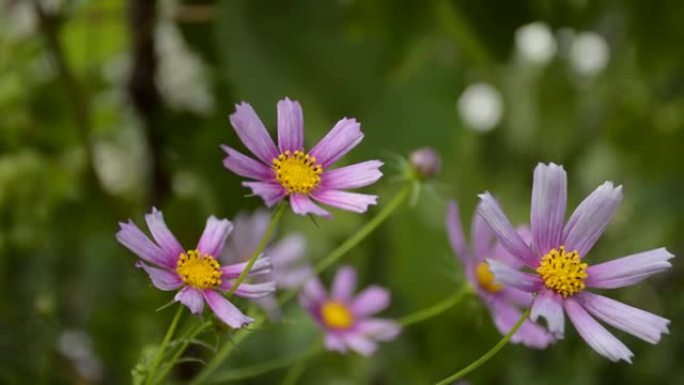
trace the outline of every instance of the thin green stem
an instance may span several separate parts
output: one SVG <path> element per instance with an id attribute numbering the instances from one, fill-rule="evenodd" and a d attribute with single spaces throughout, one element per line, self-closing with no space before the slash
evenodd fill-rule
<path id="1" fill-rule="evenodd" d="M 375 230 L 409 197 L 412 190 L 412 184 L 407 183 L 392 199 L 373 219 L 368 222 L 349 238 L 330 252 L 317 263 L 314 268 L 316 275 L 333 264 L 362 241 Z M 291 290 L 284 293 L 279 300 L 279 304 L 281 305 L 287 302 L 295 296 L 297 292 L 296 290 Z"/>
<path id="2" fill-rule="evenodd" d="M 271 236 L 281 217 L 285 208 L 285 204 L 281 202 L 275 212 L 267 229 L 258 246 L 248 261 L 246 266 L 230 288 L 226 295 L 227 298 L 230 298 L 238 288 L 241 283 L 245 280 L 253 265 L 262 253 L 271 237 Z"/>
<path id="3" fill-rule="evenodd" d="M 301 376 L 305 368 L 306 368 L 307 360 L 301 360 L 291 367 L 286 374 L 283 380 L 282 385 L 295 385 Z"/>
<path id="4" fill-rule="evenodd" d="M 319 341 L 316 341 L 312 346 L 303 353 L 279 358 L 269 361 L 248 367 L 235 369 L 230 369 L 213 377 L 210 382 L 215 383 L 242 380 L 262 375 L 275 370 L 288 367 L 298 362 L 307 360 L 320 353 L 323 349 Z"/>
<path id="5" fill-rule="evenodd" d="M 200 324 L 198 324 L 194 327 L 189 329 L 189 331 L 181 337 L 182 341 L 181 345 L 177 348 L 172 357 L 161 370 L 160 373 L 155 380 L 154 383 L 155 384 L 161 383 L 175 365 L 187 347 L 194 338 L 201 333 L 211 325 L 211 321 L 207 321 Z"/>
<path id="6" fill-rule="evenodd" d="M 244 329 L 237 330 L 232 339 L 224 344 L 223 345 L 192 381 L 190 384 L 195 385 L 206 382 L 209 377 L 232 352 L 236 347 L 239 344 L 252 333 L 249 329 L 242 328 Z M 257 328 L 266 320 L 262 317 L 256 319 L 250 326 L 250 328 Z"/>
<path id="7" fill-rule="evenodd" d="M 381 224 L 409 197 L 412 190 L 411 183 L 404 186 L 380 212 L 353 235 L 339 246 L 333 250 L 315 265 L 315 270 L 317 274 L 334 263 L 374 231 Z M 232 352 L 239 343 L 252 333 L 247 329 L 241 329 L 236 332 L 232 340 L 224 344 L 208 363 L 200 372 L 191 383 L 194 385 L 204 383 L 209 377 Z M 282 305 L 287 302 L 295 296 L 297 292 L 296 290 L 291 290 L 284 293 L 279 299 L 279 304 Z M 256 319 L 251 326 L 252 329 L 261 325 L 266 320 L 262 317 Z"/>
<path id="8" fill-rule="evenodd" d="M 403 317 L 398 321 L 401 326 L 404 327 L 426 320 L 439 315 L 458 303 L 468 294 L 472 292 L 472 289 L 470 285 L 465 285 L 465 286 L 450 296 L 430 307 L 412 313 Z"/>
<path id="9" fill-rule="evenodd" d="M 157 351 L 157 353 L 149 372 L 146 381 L 146 385 L 151 385 L 155 377 L 156 372 L 161 362 L 164 352 L 174 333 L 180 319 L 183 310 L 183 306 L 179 305 L 176 313 L 169 327 L 163 340 L 161 345 Z"/>
<path id="10" fill-rule="evenodd" d="M 376 216 L 362 227 L 353 235 L 318 262 L 315 266 L 315 273 L 318 274 L 336 262 L 340 258 L 356 246 L 382 224 L 409 196 L 412 190 L 412 186 L 408 183 L 393 198 Z"/>
<path id="11" fill-rule="evenodd" d="M 529 317 L 530 309 L 527 309 L 513 327 L 495 346 L 482 356 L 464 368 L 452 375 L 436 383 L 436 385 L 444 385 L 451 384 L 457 380 L 460 379 L 476 369 L 490 359 L 503 348 L 522 325 L 525 320 Z"/>

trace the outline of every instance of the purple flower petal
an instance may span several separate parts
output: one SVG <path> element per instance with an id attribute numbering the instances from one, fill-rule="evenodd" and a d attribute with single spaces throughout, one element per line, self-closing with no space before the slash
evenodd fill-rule
<path id="1" fill-rule="evenodd" d="M 608 223 L 616 211 L 622 199 L 622 186 L 614 187 L 611 182 L 606 182 L 600 186 L 586 198 L 580 204 L 575 210 L 565 226 L 563 234 L 564 244 L 567 251 L 577 250 L 580 256 L 584 258 L 604 231 Z"/>
<path id="2" fill-rule="evenodd" d="M 278 150 L 269 135 L 265 127 L 252 107 L 246 101 L 236 105 L 236 111 L 230 117 L 230 121 L 239 137 L 245 146 L 259 159 L 267 165 L 271 164 L 273 160 L 278 154 Z"/>
<path id="3" fill-rule="evenodd" d="M 241 213 L 235 217 L 233 221 L 234 229 L 231 235 L 227 240 L 221 260 L 227 264 L 232 264 L 247 261 L 257 248 L 269 224 L 271 215 L 266 209 L 260 209 L 249 215 Z"/>
<path id="4" fill-rule="evenodd" d="M 304 308 L 309 309 L 315 308 L 319 304 L 326 300 L 327 294 L 325 289 L 322 284 L 318 278 L 314 277 L 305 284 L 300 292 L 300 302 Z"/>
<path id="5" fill-rule="evenodd" d="M 546 321 L 547 327 L 554 337 L 561 339 L 564 337 L 564 327 L 563 298 L 558 294 L 548 289 L 543 289 L 534 300 L 531 310 L 530 318 L 535 322 L 538 322 L 539 317 L 543 317 Z"/>
<path id="6" fill-rule="evenodd" d="M 541 349 L 545 348 L 554 341 L 553 337 L 541 327 L 528 320 L 527 319 L 510 340 L 514 343 L 519 343 L 532 348 Z M 521 311 L 505 301 L 499 299 L 495 299 L 488 304 L 496 327 L 502 335 L 506 335 L 514 326 L 522 315 Z"/>
<path id="7" fill-rule="evenodd" d="M 286 197 L 287 193 L 285 189 L 280 185 L 275 183 L 265 182 L 243 182 L 242 186 L 250 188 L 252 190 L 252 194 L 259 196 L 263 199 L 267 207 L 271 207 Z"/>
<path id="8" fill-rule="evenodd" d="M 306 240 L 301 234 L 290 234 L 273 245 L 267 248 L 267 253 L 271 259 L 275 268 L 285 268 L 298 261 L 301 260 L 306 252 Z"/>
<path id="9" fill-rule="evenodd" d="M 179 255 L 173 256 L 164 252 L 161 248 L 151 241 L 130 219 L 128 223 L 119 222 L 120 229 L 116 234 L 116 239 L 123 245 L 145 261 L 151 263 L 171 269 L 175 269 Z"/>
<path id="10" fill-rule="evenodd" d="M 368 206 L 377 204 L 377 196 L 365 194 L 348 192 L 336 190 L 320 189 L 313 192 L 311 196 L 318 201 L 322 203 L 342 209 L 358 213 L 363 213 L 367 211 Z"/>
<path id="11" fill-rule="evenodd" d="M 468 250 L 468 248 L 462 228 L 462 224 L 457 203 L 454 201 L 449 202 L 446 220 L 446 225 L 449 241 L 452 248 L 464 265 L 465 270 L 468 271 L 472 268 L 474 262 Z"/>
<path id="12" fill-rule="evenodd" d="M 281 152 L 289 151 L 293 152 L 298 150 L 303 152 L 304 148 L 303 117 L 303 113 L 300 105 L 297 101 L 293 101 L 287 98 L 277 103 L 278 118 L 277 119 L 279 148 Z"/>
<path id="13" fill-rule="evenodd" d="M 297 289 L 314 276 L 314 272 L 312 267 L 308 265 L 303 266 L 284 272 L 280 272 L 276 273 L 275 279 L 278 287 L 284 289 Z"/>
<path id="14" fill-rule="evenodd" d="M 490 226 L 492 230 L 496 233 L 499 240 L 506 249 L 513 255 L 529 266 L 535 268 L 538 264 L 538 258 L 534 256 L 527 244 L 523 241 L 515 230 L 497 202 L 489 193 L 479 194 L 481 201 L 477 211 Z"/>
<path id="15" fill-rule="evenodd" d="M 352 267 L 348 266 L 339 268 L 334 279 L 331 291 L 331 297 L 336 300 L 346 303 L 350 300 L 356 287 L 356 283 L 357 279 L 356 272 Z"/>
<path id="16" fill-rule="evenodd" d="M 360 124 L 354 119 L 350 119 L 344 118 L 336 123 L 334 127 L 329 132 L 309 153 L 316 158 L 317 162 L 321 164 L 323 168 L 326 168 L 337 160 L 343 156 L 361 142 L 363 138 L 363 134 L 360 129 Z"/>
<path id="17" fill-rule="evenodd" d="M 239 287 L 235 290 L 235 295 L 246 298 L 261 298 L 266 296 L 274 292 L 276 288 L 275 282 L 270 281 L 266 282 L 254 284 L 241 283 Z M 233 280 L 224 280 L 219 288 L 223 291 L 229 291 L 235 281 Z"/>
<path id="18" fill-rule="evenodd" d="M 563 167 L 552 163 L 546 165 L 539 163 L 535 169 L 532 193 L 531 212 L 531 225 L 534 242 L 533 249 L 537 255 L 544 255 L 553 248 L 557 248 L 561 245 L 567 197 L 567 176 Z"/>
<path id="19" fill-rule="evenodd" d="M 183 285 L 183 281 L 182 280 L 175 271 L 171 271 L 150 266 L 141 261 L 137 261 L 135 266 L 144 270 L 149 276 L 154 286 L 163 291 L 168 291 L 177 289 Z"/>
<path id="20" fill-rule="evenodd" d="M 326 218 L 331 218 L 330 213 L 320 207 L 310 200 L 308 196 L 300 194 L 291 194 L 290 197 L 290 203 L 294 213 L 301 215 L 305 215 L 310 214 L 317 215 Z"/>
<path id="21" fill-rule="evenodd" d="M 145 219 L 152 234 L 156 242 L 164 251 L 169 257 L 174 256 L 177 258 L 185 251 L 165 223 L 162 212 L 154 208 L 153 208 L 151 213 L 145 215 Z"/>
<path id="22" fill-rule="evenodd" d="M 360 293 L 353 301 L 350 307 L 351 312 L 358 318 L 362 318 L 379 312 L 389 306 L 390 298 L 390 293 L 385 289 L 375 285 L 367 288 Z"/>
<path id="23" fill-rule="evenodd" d="M 492 257 L 490 258 L 498 259 L 498 255 L 492 255 L 492 250 L 496 236 L 487 222 L 483 218 L 482 216 L 477 214 L 479 207 L 478 207 L 475 214 L 472 219 L 471 226 L 471 236 L 472 256 L 475 263 L 483 262 L 485 258 Z M 478 206 L 482 204 L 479 202 Z M 510 255 L 507 251 L 506 254 Z"/>
<path id="24" fill-rule="evenodd" d="M 327 350 L 331 351 L 335 351 L 341 353 L 347 353 L 347 348 L 341 336 L 336 334 L 328 333 L 325 337 L 325 346 Z"/>
<path id="25" fill-rule="evenodd" d="M 671 264 L 668 260 L 675 257 L 664 248 L 659 248 L 612 260 L 608 262 L 589 266 L 587 273 L 586 286 L 596 288 L 616 288 L 634 285 L 651 275 L 665 270 L 670 268 Z"/>
<path id="26" fill-rule="evenodd" d="M 229 326 L 235 328 L 241 328 L 253 322 L 254 320 L 244 314 L 228 300 L 218 293 L 212 290 L 204 290 L 203 292 L 205 300 L 216 316 L 223 322 Z"/>
<path id="27" fill-rule="evenodd" d="M 201 253 L 216 257 L 220 257 L 227 238 L 233 228 L 232 223 L 226 219 L 219 219 L 212 215 L 208 218 L 202 235 L 198 243 L 197 248 Z"/>
<path id="28" fill-rule="evenodd" d="M 399 324 L 391 320 L 376 318 L 372 318 L 360 321 L 357 327 L 358 332 L 374 340 L 383 341 L 389 341 L 395 339 L 401 331 Z"/>
<path id="29" fill-rule="evenodd" d="M 564 302 L 564 306 L 568 316 L 582 338 L 598 353 L 614 362 L 621 360 L 631 363 L 632 353 L 627 347 L 595 320 L 572 298 L 566 298 Z"/>
<path id="30" fill-rule="evenodd" d="M 372 184 L 381 178 L 383 174 L 379 169 L 383 164 L 383 162 L 376 160 L 362 162 L 324 172 L 321 176 L 321 186 L 332 189 L 350 189 L 364 187 Z"/>
<path id="31" fill-rule="evenodd" d="M 482 256 L 484 257 L 489 257 L 492 259 L 502 262 L 515 269 L 522 269 L 525 265 L 520 259 L 512 255 L 499 241 L 494 243 L 494 247 Z M 525 226 L 517 226 L 516 231 L 526 244 L 530 245 L 532 237 L 529 227 Z"/>
<path id="32" fill-rule="evenodd" d="M 659 342 L 662 334 L 669 333 L 668 326 L 670 321 L 664 318 L 637 308 L 622 303 L 606 297 L 584 291 L 577 296 L 578 301 L 589 313 L 610 325 L 650 343 L 655 344 Z"/>
<path id="33" fill-rule="evenodd" d="M 176 294 L 174 300 L 183 304 L 190 310 L 192 314 L 196 314 L 201 313 L 203 309 L 204 301 L 202 291 L 192 287 L 186 286 Z"/>
<path id="34" fill-rule="evenodd" d="M 351 349 L 364 356 L 371 356 L 377 349 L 377 344 L 370 339 L 360 334 L 356 333 L 349 333 L 342 336 L 347 346 Z"/>
<path id="35" fill-rule="evenodd" d="M 535 293 L 543 287 L 543 282 L 539 276 L 520 271 L 511 267 L 504 263 L 491 259 L 486 259 L 487 263 L 491 272 L 494 274 L 496 282 L 504 285 L 505 286 L 510 286 L 528 292 Z"/>
<path id="36" fill-rule="evenodd" d="M 261 181 L 270 182 L 275 180 L 275 176 L 274 172 L 270 167 L 239 152 L 226 145 L 221 145 L 221 147 L 227 155 L 224 159 L 223 162 L 224 167 L 236 174 L 244 177 Z"/>
<path id="37" fill-rule="evenodd" d="M 270 258 L 266 257 L 261 257 L 256 260 L 247 276 L 252 277 L 260 275 L 264 275 L 271 272 L 272 266 Z M 235 264 L 220 267 L 224 278 L 230 279 L 239 277 L 239 276 L 246 267 L 248 262 L 241 263 Z"/>
<path id="38" fill-rule="evenodd" d="M 505 286 L 507 287 L 503 287 L 499 295 L 505 299 L 508 302 L 517 306 L 526 308 L 531 306 L 533 301 L 534 297 L 530 292 L 523 291 L 510 286 Z"/>

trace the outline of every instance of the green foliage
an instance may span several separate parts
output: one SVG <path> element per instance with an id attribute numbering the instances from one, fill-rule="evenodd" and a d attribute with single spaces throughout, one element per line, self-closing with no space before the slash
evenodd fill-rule
<path id="1" fill-rule="evenodd" d="M 152 143 L 147 125 L 131 105 L 127 87 L 132 37 L 127 1 L 65 1 L 55 10 L 59 16 L 58 41 L 79 92 L 74 94 L 30 0 L 0 4 L 0 291 L 0 383 L 92 383 L 58 348 L 64 330 L 84 330 L 92 341 L 92 354 L 103 366 L 94 383 L 141 383 L 171 317 L 168 310 L 154 311 L 173 297 L 152 287 L 144 274 L 133 266 L 134 257 L 114 240 L 117 221 L 140 220 L 152 204 L 160 208 L 184 245 L 195 241 L 208 214 L 230 217 L 263 205 L 258 198 L 247 198 L 240 178 L 223 169 L 220 142 L 241 148 L 226 118 L 237 101 L 249 101 L 274 133 L 276 101 L 285 96 L 299 100 L 304 108 L 307 146 L 315 143 L 343 115 L 361 121 L 366 139 L 343 162 L 379 158 L 390 164 L 393 157 L 429 144 L 442 154 L 442 174 L 414 206 L 395 215 L 342 261 L 359 267 L 362 283 L 387 285 L 394 295 L 387 315 L 398 318 L 448 297 L 458 288 L 463 275 L 448 245 L 443 225 L 446 200 L 458 199 L 466 219 L 475 207 L 477 193 L 488 190 L 496 194 L 518 224 L 527 221 L 532 168 L 538 161 L 563 163 L 568 171 L 571 207 L 605 179 L 625 185 L 625 201 L 589 259 L 596 262 L 664 245 L 677 256 L 683 251 L 684 117 L 682 2 L 494 1 L 248 1 L 160 2 L 158 23 L 172 26 L 182 39 L 157 34 L 154 39 L 170 42 L 159 59 L 158 84 L 167 103 L 159 110 L 163 126 L 159 143 Z M 678 323 L 684 317 L 683 272 L 675 258 L 675 268 L 636 287 L 614 291 L 613 297 L 672 319 L 671 334 L 655 347 L 620 334 L 635 355 L 634 365 L 613 364 L 597 355 L 568 326 L 565 340 L 542 352 L 511 345 L 468 380 L 475 384 L 679 384 L 684 376 L 684 338 Z M 467 301 L 437 318 L 407 328 L 396 341 L 383 345 L 374 360 L 326 353 L 310 359 L 300 383 L 431 383 L 472 361 L 500 339 L 481 303 Z M 552 30 L 595 31 L 606 39 L 611 53 L 605 70 L 587 78 L 574 71 L 565 47 L 546 65 L 532 65 L 516 57 L 515 29 L 534 20 L 546 21 Z M 296 305 L 285 310 L 282 327 L 266 326 L 242 345 L 220 373 L 304 352 L 317 335 L 314 325 Z M 337 211 L 333 222 L 284 215 L 281 233 L 300 231 L 308 237 L 310 259 L 318 260 L 371 218 Z M 465 88 L 475 82 L 489 82 L 501 92 L 504 105 L 503 119 L 489 132 L 474 131 L 460 117 L 456 102 Z M 187 382 L 213 352 L 192 342 L 186 357 L 173 371 L 172 381 Z M 385 165 L 385 177 L 374 190 L 386 204 L 399 187 L 395 172 Z M 218 330 L 201 336 L 211 348 L 230 338 L 230 332 Z M 155 158 L 170 186 L 155 196 Z M 274 383 L 286 374 L 276 370 L 245 383 Z M 86 131 L 77 122 L 84 116 Z"/>

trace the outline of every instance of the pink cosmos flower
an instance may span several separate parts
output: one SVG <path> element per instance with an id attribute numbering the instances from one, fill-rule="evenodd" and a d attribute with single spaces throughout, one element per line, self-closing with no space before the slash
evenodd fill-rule
<path id="1" fill-rule="evenodd" d="M 120 224 L 120 229 L 116 234 L 117 240 L 140 258 L 136 265 L 147 272 L 154 285 L 161 290 L 168 291 L 180 289 L 174 299 L 188 307 L 193 314 L 201 313 L 205 302 L 222 322 L 234 328 L 240 328 L 254 321 L 244 314 L 220 293 L 228 291 L 246 266 L 244 263 L 221 266 L 215 258 L 223 253 L 224 244 L 233 227 L 230 221 L 209 216 L 204 231 L 195 249 L 185 250 L 167 227 L 161 212 L 153 208 L 151 213 L 144 216 L 154 241 L 150 240 L 132 221 Z M 275 290 L 275 284 L 269 281 L 256 284 L 241 283 L 234 295 L 249 298 L 259 298 L 267 295 Z M 271 267 L 269 258 L 259 258 L 249 272 L 249 277 L 270 273 Z"/>
<path id="2" fill-rule="evenodd" d="M 377 348 L 376 341 L 388 341 L 393 339 L 400 333 L 400 326 L 392 320 L 370 317 L 388 307 L 390 300 L 390 295 L 387 290 L 378 286 L 369 287 L 353 298 L 357 278 L 355 270 L 350 267 L 343 267 L 338 270 L 329 296 L 320 281 L 316 278 L 309 280 L 300 293 L 300 303 L 306 309 L 325 332 L 325 346 L 329 350 L 345 353 L 350 349 L 366 356 L 373 354 Z"/>
<path id="3" fill-rule="evenodd" d="M 255 181 L 243 182 L 243 186 L 250 188 L 254 195 L 261 196 L 268 208 L 288 197 L 294 212 L 301 215 L 312 214 L 325 217 L 331 217 L 329 213 L 313 202 L 311 198 L 321 203 L 350 211 L 361 213 L 365 212 L 368 206 L 376 204 L 377 196 L 343 191 L 343 190 L 367 186 L 377 181 L 382 175 L 379 169 L 383 163 L 377 160 L 367 161 L 331 170 L 333 164 L 362 141 L 363 137 L 359 123 L 354 119 L 345 118 L 337 122 L 327 135 L 307 153 L 304 147 L 303 118 L 302 109 L 298 102 L 286 98 L 277 103 L 278 146 L 276 147 L 264 125 L 250 105 L 244 102 L 236 105 L 236 110 L 230 117 L 230 121 L 242 142 L 253 154 L 257 159 L 249 157 L 227 146 L 221 146 L 228 156 L 223 160 L 226 168 L 239 175 Z"/>
<path id="4" fill-rule="evenodd" d="M 299 288 L 309 279 L 314 276 L 313 270 L 304 257 L 306 250 L 306 240 L 299 234 L 290 234 L 279 240 L 270 242 L 264 251 L 271 261 L 273 268 L 270 274 L 266 274 L 258 278 L 261 281 L 274 281 L 277 288 L 286 290 Z M 247 261 L 257 248 L 268 227 L 271 215 L 267 210 L 257 210 L 252 215 L 241 214 L 234 219 L 234 235 L 228 239 L 227 247 L 221 257 L 221 261 L 229 264 Z M 280 315 L 280 310 L 275 295 L 271 294 L 255 300 L 268 314 L 271 319 L 277 319 Z"/>
<path id="5" fill-rule="evenodd" d="M 477 294 L 488 308 L 494 323 L 501 334 L 505 335 L 510 331 L 521 316 L 520 308 L 525 308 L 530 306 L 533 300 L 532 294 L 518 289 L 495 282 L 495 278 L 485 260 L 487 258 L 507 263 L 517 268 L 521 267 L 521 263 L 495 240 L 495 235 L 489 227 L 480 216 L 474 215 L 472 220 L 471 243 L 469 248 L 463 232 L 457 202 L 450 202 L 448 209 L 446 224 L 451 246 L 463 264 L 467 280 L 473 285 Z M 555 340 L 544 328 L 529 321 L 524 322 L 520 329 L 512 336 L 511 341 L 515 343 L 521 343 L 527 346 L 540 349 L 545 348 Z M 531 237 L 526 227 L 520 227 L 518 233 L 528 244 Z"/>
<path id="6" fill-rule="evenodd" d="M 606 182 L 600 186 L 579 205 L 565 224 L 567 176 L 563 167 L 553 164 L 539 164 L 534 171 L 531 214 L 532 244 L 528 245 L 516 232 L 498 204 L 489 193 L 480 194 L 481 203 L 478 212 L 491 227 L 501 243 L 528 271 L 521 271 L 501 261 L 487 260 L 498 282 L 535 294 L 531 310 L 531 319 L 545 318 L 549 329 L 556 338 L 563 338 L 565 312 L 582 338 L 597 352 L 613 361 L 623 360 L 631 363 L 632 352 L 593 317 L 652 344 L 659 342 L 662 334 L 668 332 L 669 320 L 600 295 L 589 292 L 585 288 L 610 289 L 634 285 L 651 275 L 672 267 L 668 260 L 674 257 L 664 248 L 655 249 L 590 266 L 583 260 L 605 229 L 620 203 L 622 196 L 622 187 Z"/>

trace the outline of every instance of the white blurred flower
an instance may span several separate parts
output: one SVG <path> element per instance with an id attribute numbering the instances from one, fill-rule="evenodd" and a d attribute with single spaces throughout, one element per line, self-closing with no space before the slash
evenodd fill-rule
<path id="1" fill-rule="evenodd" d="M 199 56 L 192 52 L 185 42 L 177 26 L 170 21 L 162 21 L 156 27 L 155 35 L 157 42 L 157 52 L 159 59 L 159 64 L 157 76 L 157 83 L 165 100 L 172 108 L 191 111 L 201 115 L 206 115 L 212 112 L 214 108 L 214 99 L 209 87 L 207 69 Z"/>
<path id="2" fill-rule="evenodd" d="M 541 65 L 548 63 L 553 58 L 557 51 L 557 43 L 548 25 L 543 22 L 535 22 L 521 26 L 515 31 L 515 42 L 518 55 L 523 59 L 530 62 Z"/>
<path id="3" fill-rule="evenodd" d="M 99 381 L 102 377 L 103 368 L 99 359 L 93 350 L 92 346 L 92 342 L 88 334 L 81 330 L 64 330 L 58 338 L 57 348 L 62 355 L 71 361 L 80 377 L 93 382 Z"/>
<path id="4" fill-rule="evenodd" d="M 37 19 L 33 4 L 28 1 L 21 1 L 19 2 L 8 2 L 4 4 L 0 4 L 0 31 L 8 37 L 19 39 L 28 37 L 36 31 L 37 27 Z"/>
<path id="5" fill-rule="evenodd" d="M 477 131 L 485 132 L 494 128 L 500 122 L 503 112 L 503 102 L 501 94 L 496 88 L 489 84 L 485 83 L 474 83 L 467 88 L 461 95 L 458 101 L 458 109 L 461 119 L 470 127 Z"/>
<path id="6" fill-rule="evenodd" d="M 94 165 L 96 173 L 103 187 L 109 192 L 115 194 L 129 193 L 138 187 L 138 183 L 142 178 L 140 165 L 141 161 L 137 153 L 131 149 L 117 144 L 106 142 L 101 142 L 93 146 Z"/>
<path id="7" fill-rule="evenodd" d="M 608 62 L 610 54 L 609 47 L 604 38 L 598 34 L 593 32 L 582 32 L 577 34 L 570 45 L 569 58 L 570 64 L 574 71 L 582 75 L 589 76 L 593 76 L 601 72 L 606 66 Z"/>

